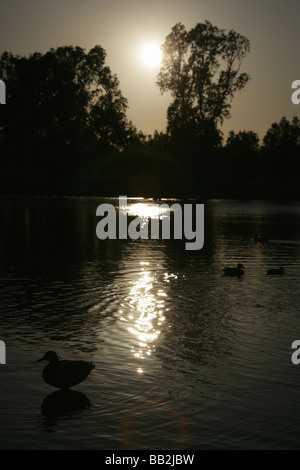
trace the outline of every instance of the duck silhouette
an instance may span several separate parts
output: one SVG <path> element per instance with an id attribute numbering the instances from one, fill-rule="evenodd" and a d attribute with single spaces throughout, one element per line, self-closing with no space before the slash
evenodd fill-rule
<path id="1" fill-rule="evenodd" d="M 280 269 L 270 269 L 267 271 L 267 275 L 283 275 L 285 271 L 286 270 L 282 267 L 278 268 Z"/>
<path id="2" fill-rule="evenodd" d="M 230 276 L 239 276 L 244 274 L 244 272 L 243 268 L 244 268 L 243 264 L 239 263 L 236 268 L 228 267 L 224 268 L 223 271 L 225 275 Z"/>
<path id="3" fill-rule="evenodd" d="M 95 366 L 93 363 L 80 360 L 61 360 L 60 361 L 55 351 L 47 351 L 45 354 L 38 362 L 44 361 L 44 360 L 49 362 L 44 369 L 42 374 L 44 381 L 48 384 L 65 391 L 85 380 Z"/>

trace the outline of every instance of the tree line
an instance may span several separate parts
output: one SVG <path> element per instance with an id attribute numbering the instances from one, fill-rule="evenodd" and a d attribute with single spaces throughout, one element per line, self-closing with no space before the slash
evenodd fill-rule
<path id="1" fill-rule="evenodd" d="M 167 110 L 167 125 L 165 130 L 146 136 L 127 119 L 128 102 L 121 92 L 118 78 L 106 64 L 106 51 L 99 45 L 87 52 L 79 47 L 66 46 L 52 49 L 44 54 L 36 52 L 27 57 L 4 52 L 0 58 L 0 78 L 7 83 L 6 105 L 0 107 L 0 176 L 2 193 L 126 195 L 196 197 L 299 198 L 297 178 L 300 165 L 300 121 L 296 116 L 290 121 L 283 116 L 279 123 L 273 123 L 260 143 L 257 133 L 250 131 L 230 132 L 225 142 L 221 128 L 224 121 L 230 117 L 231 103 L 237 91 L 244 90 L 250 78 L 241 68 L 243 60 L 250 50 L 249 40 L 232 30 L 228 32 L 205 21 L 188 31 L 181 23 L 175 24 L 162 46 L 163 60 L 156 82 L 161 93 L 170 92 L 172 100 Z"/>

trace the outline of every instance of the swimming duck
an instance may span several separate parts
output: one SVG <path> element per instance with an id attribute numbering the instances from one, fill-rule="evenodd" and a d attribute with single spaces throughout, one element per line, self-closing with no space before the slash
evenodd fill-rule
<path id="1" fill-rule="evenodd" d="M 49 362 L 44 369 L 42 374 L 45 382 L 55 387 L 63 390 L 67 390 L 85 380 L 95 366 L 93 363 L 84 361 L 59 360 L 57 354 L 53 351 L 47 351 L 45 354 L 38 362 L 45 360 Z"/>
<path id="2" fill-rule="evenodd" d="M 228 276 L 237 276 L 242 275 L 244 274 L 244 270 L 241 268 L 244 268 L 243 264 L 239 263 L 236 268 L 228 267 L 223 269 L 224 274 Z"/>
<path id="3" fill-rule="evenodd" d="M 268 243 L 269 241 L 269 239 L 268 238 L 258 237 L 258 235 L 255 235 L 254 240 L 255 243 L 259 243 L 257 242 L 264 244 L 264 243 Z"/>
<path id="4" fill-rule="evenodd" d="M 278 268 L 280 269 L 270 269 L 267 271 L 267 275 L 283 275 L 285 271 L 286 270 L 282 267 Z"/>

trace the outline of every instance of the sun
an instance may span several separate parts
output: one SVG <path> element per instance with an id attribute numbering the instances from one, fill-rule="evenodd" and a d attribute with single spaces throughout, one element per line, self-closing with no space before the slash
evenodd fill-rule
<path id="1" fill-rule="evenodd" d="M 140 51 L 140 55 L 141 59 L 144 64 L 145 65 L 149 67 L 156 67 L 160 65 L 161 63 L 162 58 L 162 54 L 160 48 L 160 46 L 156 43 L 148 43 L 143 46 Z"/>

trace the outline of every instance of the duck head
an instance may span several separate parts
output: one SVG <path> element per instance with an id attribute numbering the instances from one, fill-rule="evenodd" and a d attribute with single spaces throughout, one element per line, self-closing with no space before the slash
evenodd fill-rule
<path id="1" fill-rule="evenodd" d="M 44 360 L 49 362 L 52 363 L 60 361 L 57 355 L 54 351 L 47 351 L 43 357 L 36 362 L 39 362 L 44 361 Z"/>

